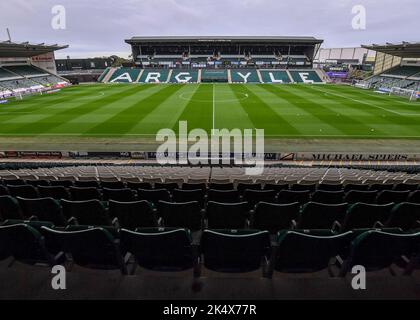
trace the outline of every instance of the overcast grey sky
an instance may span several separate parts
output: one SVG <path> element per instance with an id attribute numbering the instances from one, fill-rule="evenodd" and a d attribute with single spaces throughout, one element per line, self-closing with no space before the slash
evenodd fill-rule
<path id="1" fill-rule="evenodd" d="M 13 41 L 23 41 L 68 44 L 70 48 L 56 53 L 58 57 L 88 57 L 115 54 L 129 56 L 130 48 L 123 40 L 135 36 L 172 35 L 255 35 L 313 36 L 326 40 L 323 47 L 348 47 L 363 44 L 408 41 L 420 41 L 420 11 L 419 0 L 0 0 L 0 40 L 7 40 L 6 27 L 10 28 Z M 352 8 L 356 5 L 365 5 L 367 16 L 366 30 L 353 30 L 352 25 Z M 62 5 L 66 10 L 66 30 L 54 30 L 51 25 L 53 15 L 51 11 L 55 5 Z"/>

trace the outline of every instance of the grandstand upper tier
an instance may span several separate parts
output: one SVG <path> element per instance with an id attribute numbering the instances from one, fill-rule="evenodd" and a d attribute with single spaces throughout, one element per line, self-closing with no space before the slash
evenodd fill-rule
<path id="1" fill-rule="evenodd" d="M 67 80 L 57 76 L 55 64 L 54 51 L 66 48 L 67 46 L 52 45 L 23 43 L 15 43 L 10 41 L 0 42 L 0 97 L 7 97 L 19 94 L 29 93 L 67 84 Z"/>

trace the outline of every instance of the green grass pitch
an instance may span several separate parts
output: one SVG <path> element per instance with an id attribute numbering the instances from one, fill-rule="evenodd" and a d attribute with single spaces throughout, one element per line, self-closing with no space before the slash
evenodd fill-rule
<path id="1" fill-rule="evenodd" d="M 377 138 L 420 139 L 420 102 L 412 102 L 400 97 L 392 97 L 347 86 L 325 85 L 224 84 L 107 84 L 74 86 L 67 88 L 56 94 L 34 96 L 0 106 L 0 137 L 33 137 L 38 136 L 61 137 L 123 137 L 134 136 L 154 138 L 158 130 L 165 128 L 171 128 L 177 131 L 179 120 L 188 120 L 188 129 L 203 128 L 209 132 L 213 128 L 265 129 L 265 136 L 275 139 L 290 138 Z"/>

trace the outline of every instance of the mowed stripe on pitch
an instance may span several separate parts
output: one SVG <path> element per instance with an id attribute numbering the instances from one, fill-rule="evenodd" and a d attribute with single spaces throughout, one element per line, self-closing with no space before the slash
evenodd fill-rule
<path id="1" fill-rule="evenodd" d="M 311 133 L 317 135 L 321 132 L 326 132 L 329 134 L 342 135 L 341 131 L 335 128 L 328 123 L 319 121 L 319 119 L 314 116 L 309 112 L 302 108 L 297 106 L 284 98 L 284 95 L 278 92 L 277 87 L 270 84 L 263 84 L 252 87 L 257 94 L 261 96 L 264 101 L 271 106 L 273 110 L 290 122 L 303 134 Z"/>
<path id="2" fill-rule="evenodd" d="M 87 131 L 86 133 L 90 135 L 99 134 L 116 134 L 123 135 L 127 133 L 156 108 L 173 94 L 182 88 L 182 85 L 173 85 L 155 85 L 160 89 L 144 99 L 139 96 L 139 100 L 128 107 L 121 110 L 108 120 L 101 123 Z"/>
<path id="3" fill-rule="evenodd" d="M 337 130 L 342 132 L 343 135 L 350 135 L 358 132 L 358 134 L 368 135 L 372 133 L 371 128 L 356 119 L 337 112 L 322 104 L 318 103 L 319 99 L 313 99 L 306 93 L 304 89 L 301 89 L 301 85 L 292 86 L 286 89 L 280 86 L 271 85 L 271 88 L 276 88 L 277 94 L 282 94 L 283 99 L 284 98 L 294 105 L 303 109 L 310 113 L 321 123 L 326 123 L 333 127 Z M 317 132 L 318 135 L 334 135 L 334 133 L 324 132 Z M 308 134 L 315 134 L 313 131 Z"/>
<path id="4" fill-rule="evenodd" d="M 299 136 L 300 132 L 286 120 L 281 116 L 274 112 L 270 106 L 263 101 L 260 97 L 250 90 L 248 86 L 244 85 L 238 85 L 238 89 L 248 95 L 248 99 L 240 100 L 240 104 L 256 128 L 265 130 L 265 134 L 274 135 L 280 134 L 295 135 Z M 238 90 L 234 90 L 235 94 L 239 101 L 242 97 Z"/>
<path id="5" fill-rule="evenodd" d="M 164 128 L 173 128 L 178 123 L 177 121 L 189 102 L 189 100 L 184 98 L 193 95 L 199 87 L 199 84 L 181 84 L 182 88 L 170 96 L 139 122 L 131 129 L 130 134 L 141 133 L 156 134 L 160 130 Z"/>
<path id="6" fill-rule="evenodd" d="M 7 129 L 7 122 L 14 123 L 12 122 L 20 123 L 33 122 L 33 121 L 49 115 L 56 110 L 54 109 L 62 110 L 63 105 L 67 105 L 69 101 L 77 101 L 77 99 L 93 95 L 105 90 L 102 86 L 96 86 L 98 87 L 88 89 L 74 94 L 68 94 L 67 90 L 72 89 L 70 88 L 66 89 L 56 94 L 56 96 L 52 95 L 34 96 L 20 101 L 12 102 L 4 108 L 1 108 L 0 115 L 0 121 L 2 125 L 0 128 L 0 133 Z M 21 102 L 25 106 L 21 108 Z M 38 101 L 35 104 L 31 101 Z M 54 96 L 54 100 L 49 98 Z M 2 112 L 7 112 L 6 114 L 2 114 Z M 17 110 L 16 114 L 12 113 Z M 32 102 L 29 104 L 26 102 Z M 21 114 L 25 113 L 25 115 Z"/>
<path id="7" fill-rule="evenodd" d="M 200 85 L 191 97 L 190 100 L 185 107 L 182 113 L 178 118 L 176 123 L 173 125 L 172 129 L 177 133 L 179 128 L 178 123 L 180 121 L 188 121 L 188 130 L 200 128 L 206 130 L 206 132 L 210 133 L 213 125 L 212 121 L 213 109 L 213 89 L 211 85 Z"/>
<path id="8" fill-rule="evenodd" d="M 147 87 L 133 86 L 119 88 L 118 90 L 113 88 L 112 94 L 99 98 L 96 100 L 74 105 L 72 104 L 64 110 L 60 108 L 57 112 L 50 114 L 42 119 L 16 128 L 10 128 L 7 132 L 13 131 L 20 133 L 41 134 L 60 126 L 65 123 L 88 113 L 94 112 L 107 105 L 117 101 L 124 95 L 132 95 L 136 94 L 140 91 L 147 89 Z"/>
<path id="9" fill-rule="evenodd" d="M 102 123 L 106 122 L 116 115 L 116 114 L 138 102 L 145 99 L 160 90 L 161 87 L 153 85 L 145 85 L 142 89 L 135 94 L 131 95 L 121 95 L 120 99 L 109 104 L 105 105 L 101 108 L 93 112 L 87 113 L 67 122 L 60 126 L 53 129 L 53 132 L 58 133 L 79 133 L 83 134 Z"/>
<path id="10" fill-rule="evenodd" d="M 345 93 L 331 91 L 326 88 L 321 89 L 319 88 L 309 88 L 306 90 L 314 90 L 315 92 L 330 93 L 330 99 L 333 99 L 347 106 L 349 110 L 359 110 L 358 114 L 355 114 L 356 117 L 361 118 L 360 113 L 363 112 L 368 113 L 372 116 L 368 119 L 371 123 L 381 125 L 383 131 L 386 131 L 389 136 L 393 134 L 398 135 L 420 135 L 419 118 L 408 115 L 404 116 L 391 111 L 387 111 L 394 101 L 389 101 L 387 105 L 380 101 L 373 101 L 366 100 L 362 97 L 358 97 L 357 94 L 361 94 L 361 92 L 357 92 L 356 97 L 353 93 L 352 97 Z M 399 112 L 403 112 L 401 107 L 398 105 L 391 109 L 394 111 Z"/>

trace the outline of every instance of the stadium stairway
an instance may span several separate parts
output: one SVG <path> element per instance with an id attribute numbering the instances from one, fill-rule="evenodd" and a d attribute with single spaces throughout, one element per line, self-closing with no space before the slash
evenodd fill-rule
<path id="1" fill-rule="evenodd" d="M 108 83 L 112 77 L 114 73 L 117 69 L 117 68 L 110 67 L 109 69 L 108 67 L 100 77 L 101 80 L 97 80 L 104 83 Z"/>
<path id="2" fill-rule="evenodd" d="M 262 77 L 261 73 L 259 69 L 257 69 L 257 75 L 260 82 L 261 83 L 263 83 Z"/>
<path id="3" fill-rule="evenodd" d="M 198 77 L 197 82 L 200 83 L 201 83 L 202 75 L 202 69 L 199 69 L 198 72 Z"/>

